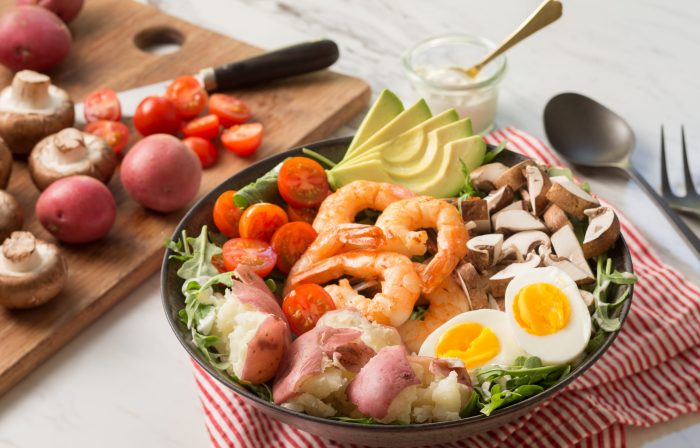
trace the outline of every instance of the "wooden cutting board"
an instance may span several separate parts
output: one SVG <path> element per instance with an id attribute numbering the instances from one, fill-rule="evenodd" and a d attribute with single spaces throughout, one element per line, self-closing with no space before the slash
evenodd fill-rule
<path id="1" fill-rule="evenodd" d="M 69 281 L 64 291 L 49 304 L 32 310 L 10 311 L 0 307 L 0 395 L 6 391 L 159 268 L 163 253 L 163 240 L 169 236 L 186 209 L 168 215 L 146 211 L 127 196 L 116 173 L 109 186 L 118 204 L 117 221 L 108 236 L 97 242 L 84 245 L 61 245 L 69 265 Z M 197 72 L 202 67 L 222 64 L 256 54 L 260 49 L 174 18 L 151 7 L 123 0 L 88 0 L 82 13 L 70 26 L 74 41 L 68 58 L 49 73 L 56 84 L 66 89 L 77 104 L 88 93 L 98 87 L 107 86 L 117 91 Z M 325 137 L 362 110 L 369 100 L 369 87 L 363 81 L 328 71 L 323 71 L 236 93 L 249 104 L 254 112 L 254 120 L 264 124 L 266 137 L 254 158 L 242 159 L 220 149 L 220 159 L 217 165 L 204 171 L 200 195 L 254 161 L 287 148 Z M 54 240 L 34 218 L 34 205 L 39 193 L 29 178 L 25 163 L 15 161 L 9 188 L 26 211 L 25 228 L 43 239 Z M 158 36 L 181 42 L 180 50 L 163 56 L 138 49 L 134 41 L 158 40 Z M 0 86 L 8 85 L 12 74 L 0 68 Z M 0 12 L 14 4 L 14 0 L 0 0 Z M 132 135 L 131 143 L 138 139 Z"/>

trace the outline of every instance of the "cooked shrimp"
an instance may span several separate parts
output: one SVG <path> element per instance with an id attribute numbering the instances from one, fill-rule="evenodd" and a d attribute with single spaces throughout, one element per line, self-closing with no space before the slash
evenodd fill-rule
<path id="1" fill-rule="evenodd" d="M 443 200 L 424 196 L 394 202 L 388 206 L 377 220 L 376 225 L 382 229 L 387 239 L 387 243 L 384 249 L 410 256 L 423 255 L 426 251 L 427 232 L 421 229 L 432 228 L 437 231 L 437 252 L 430 260 L 425 269 L 421 273 L 425 293 L 430 293 L 449 276 L 459 262 L 467 253 L 468 232 L 459 212 L 454 206 Z"/>
<path id="2" fill-rule="evenodd" d="M 284 290 L 285 296 L 291 289 L 290 285 L 296 283 L 295 277 L 314 263 L 338 254 L 359 249 L 376 249 L 382 246 L 385 242 L 383 231 L 376 226 L 351 223 L 346 223 L 328 229 L 319 234 L 291 269 L 288 275 Z"/>
<path id="3" fill-rule="evenodd" d="M 402 186 L 386 183 L 359 180 L 350 183 L 340 188 L 326 198 L 322 203 L 313 224 L 314 229 L 319 233 L 326 229 L 345 223 L 353 223 L 358 212 L 367 209 L 382 211 L 390 204 L 399 200 L 416 196 L 412 191 Z"/>
<path id="4" fill-rule="evenodd" d="M 398 253 L 367 250 L 358 250 L 337 255 L 317 262 L 296 276 L 294 284 L 311 283 L 323 284 L 346 275 L 367 280 L 380 280 L 381 290 L 370 299 L 354 291 L 346 279 L 341 280 L 337 285 L 328 285 L 324 288 L 330 294 L 338 308 L 355 308 L 371 320 L 384 324 L 389 324 L 396 327 L 407 321 L 420 294 L 421 282 L 409 258 Z"/>
<path id="5" fill-rule="evenodd" d="M 441 325 L 456 315 L 469 310 L 469 306 L 468 301 L 461 287 L 452 275 L 448 275 L 442 283 L 430 293 L 423 296 L 429 303 L 429 305 L 423 320 L 409 320 L 397 328 L 400 334 L 404 343 L 410 352 L 418 353 L 421 346 L 425 339 L 436 329 Z"/>

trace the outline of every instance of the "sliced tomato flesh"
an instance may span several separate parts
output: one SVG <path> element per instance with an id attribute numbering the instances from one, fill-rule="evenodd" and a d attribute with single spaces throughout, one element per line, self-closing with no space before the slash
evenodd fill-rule
<path id="1" fill-rule="evenodd" d="M 266 242 L 249 238 L 233 238 L 224 243 L 222 250 L 222 255 L 225 269 L 228 271 L 234 271 L 239 264 L 250 266 L 256 274 L 261 277 L 265 277 L 271 272 L 275 265 L 277 257 L 271 246 Z"/>

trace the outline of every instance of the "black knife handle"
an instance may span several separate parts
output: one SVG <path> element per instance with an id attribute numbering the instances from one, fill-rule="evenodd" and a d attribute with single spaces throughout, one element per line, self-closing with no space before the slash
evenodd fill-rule
<path id="1" fill-rule="evenodd" d="M 283 78 L 307 73 L 326 68 L 333 64 L 339 58 L 339 49 L 335 42 L 324 39 L 315 41 L 298 44 L 262 54 L 261 55 L 212 68 L 203 69 L 201 73 L 204 79 L 204 85 L 207 91 L 225 90 L 249 87 Z"/>

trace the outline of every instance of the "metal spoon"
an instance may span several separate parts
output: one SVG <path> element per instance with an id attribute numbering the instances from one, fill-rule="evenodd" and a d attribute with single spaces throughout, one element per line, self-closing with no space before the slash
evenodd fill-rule
<path id="1" fill-rule="evenodd" d="M 544 123 L 547 136 L 554 148 L 576 166 L 617 168 L 623 171 L 633 180 L 638 183 L 664 212 L 678 231 L 700 256 L 700 240 L 680 217 L 631 164 L 630 157 L 635 145 L 635 136 L 629 125 L 618 115 L 599 103 L 585 96 L 574 93 L 563 93 L 554 97 L 547 103 L 544 113 Z"/>

